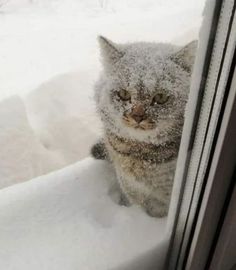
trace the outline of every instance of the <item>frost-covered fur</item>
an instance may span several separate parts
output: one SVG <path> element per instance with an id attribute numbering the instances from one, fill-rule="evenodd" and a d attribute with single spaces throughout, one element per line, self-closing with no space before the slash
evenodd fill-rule
<path id="1" fill-rule="evenodd" d="M 151 216 L 165 216 L 168 210 L 177 156 L 184 118 L 184 111 L 189 89 L 191 68 L 193 64 L 196 45 L 195 41 L 182 48 L 169 44 L 146 43 L 142 42 L 122 45 L 114 43 L 103 37 L 99 37 L 102 59 L 104 70 L 95 87 L 95 97 L 98 110 L 104 125 L 104 142 L 93 148 L 98 159 L 102 144 L 106 149 L 101 150 L 103 159 L 106 152 L 114 165 L 118 179 L 123 195 L 129 203 L 141 205 Z M 164 104 L 156 104 L 153 99 L 157 93 L 161 93 L 169 98 Z M 121 90 L 129 94 L 130 99 L 125 100 L 119 95 Z"/>

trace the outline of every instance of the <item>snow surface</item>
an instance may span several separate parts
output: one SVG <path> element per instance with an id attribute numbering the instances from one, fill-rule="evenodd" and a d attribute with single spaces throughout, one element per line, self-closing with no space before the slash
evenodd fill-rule
<path id="1" fill-rule="evenodd" d="M 109 190 L 114 179 L 114 174 L 108 164 L 88 158 L 90 147 L 102 133 L 101 125 L 95 111 L 93 99 L 93 85 L 101 69 L 99 61 L 99 52 L 96 36 L 102 34 L 117 42 L 151 41 L 172 42 L 176 44 L 184 44 L 198 37 L 198 33 L 204 1 L 186 0 L 67 0 L 0 0 L 0 143 L 0 231 L 0 269 L 8 270 L 55 269 L 71 270 L 78 269 L 152 269 L 162 265 L 168 241 L 165 234 L 166 220 L 150 218 L 137 207 L 126 208 L 115 204 Z M 65 167 L 80 160 L 76 165 Z M 61 171 L 54 171 L 64 167 Z"/>
<path id="2" fill-rule="evenodd" d="M 46 176 L 42 176 L 33 180 L 0 190 L 0 269 L 9 270 L 29 269 L 40 270 L 44 269 L 67 270 L 81 269 L 85 270 L 126 269 L 153 269 L 151 265 L 159 266 L 163 263 L 165 248 L 165 219 L 158 219 L 149 217 L 137 207 L 123 207 L 116 204 L 109 195 L 115 178 L 113 171 L 107 163 L 102 161 L 96 161 L 88 158 L 66 169 L 52 173 Z M 143 261 L 134 264 L 137 258 Z"/>
<path id="3" fill-rule="evenodd" d="M 0 188 L 27 180 L 61 167 L 65 164 L 64 158 L 60 155 L 46 149 L 35 135 L 34 132 L 29 124 L 23 103 L 19 97 L 15 96 L 4 101 L 0 102 L 0 180 Z"/>

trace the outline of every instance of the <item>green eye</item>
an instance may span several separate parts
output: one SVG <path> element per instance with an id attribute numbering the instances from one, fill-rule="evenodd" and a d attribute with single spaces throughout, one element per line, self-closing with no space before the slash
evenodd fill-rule
<path id="1" fill-rule="evenodd" d="M 127 90 L 123 89 L 122 89 L 118 92 L 118 96 L 121 97 L 119 98 L 125 101 L 127 101 L 131 99 L 131 95 L 130 94 Z"/>
<path id="2" fill-rule="evenodd" d="M 159 104 L 163 104 L 167 102 L 169 98 L 169 96 L 167 94 L 163 93 L 157 93 L 153 98 L 151 104 L 152 105 Z"/>

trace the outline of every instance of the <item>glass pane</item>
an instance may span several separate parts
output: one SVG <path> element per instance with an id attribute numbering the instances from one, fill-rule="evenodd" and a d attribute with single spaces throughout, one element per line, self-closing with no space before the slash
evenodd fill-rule
<path id="1" fill-rule="evenodd" d="M 179 146 L 183 127 L 192 71 L 196 52 L 198 35 L 202 20 L 202 13 L 205 1 L 183 0 L 150 0 L 126 1 L 100 0 L 96 1 L 56 0 L 0 0 L 0 82 L 0 236 L 0 269 L 68 269 L 162 269 L 169 239 L 167 218 Z M 173 218 L 174 212 L 168 218 Z"/>

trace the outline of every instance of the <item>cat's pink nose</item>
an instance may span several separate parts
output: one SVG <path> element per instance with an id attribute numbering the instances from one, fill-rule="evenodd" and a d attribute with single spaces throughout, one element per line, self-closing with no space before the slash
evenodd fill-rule
<path id="1" fill-rule="evenodd" d="M 133 119 L 138 123 L 139 123 L 145 119 L 146 119 L 145 110 L 144 106 L 141 104 L 137 104 L 133 106 L 130 114 Z"/>

